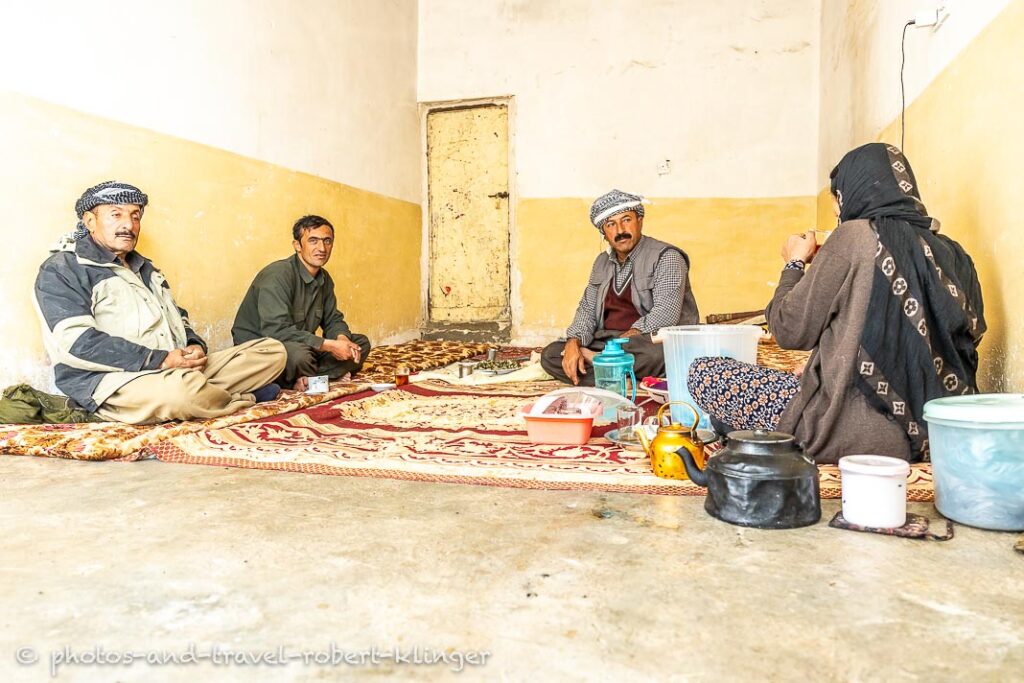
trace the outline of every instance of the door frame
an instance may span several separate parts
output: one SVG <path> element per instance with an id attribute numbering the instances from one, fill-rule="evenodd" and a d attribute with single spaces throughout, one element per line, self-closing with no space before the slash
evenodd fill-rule
<path id="1" fill-rule="evenodd" d="M 421 299 L 419 325 L 421 329 L 430 324 L 429 315 L 430 249 L 430 225 L 427 116 L 432 112 L 465 109 L 491 105 L 505 106 L 507 115 L 508 174 L 509 282 L 509 318 L 513 336 L 519 328 L 522 317 L 520 298 L 521 279 L 517 266 L 516 252 L 518 243 L 516 220 L 517 189 L 516 185 L 514 132 L 515 128 L 515 98 L 511 95 L 440 101 L 419 102 L 421 154 Z"/>

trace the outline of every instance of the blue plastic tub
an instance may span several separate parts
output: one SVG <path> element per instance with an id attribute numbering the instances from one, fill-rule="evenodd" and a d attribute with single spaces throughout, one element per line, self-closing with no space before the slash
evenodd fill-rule
<path id="1" fill-rule="evenodd" d="M 925 403 L 924 414 L 928 428 L 935 489 L 935 505 L 942 515 L 957 522 L 986 529 L 1014 531 L 1024 530 L 1024 394 L 979 394 L 938 399 Z"/>

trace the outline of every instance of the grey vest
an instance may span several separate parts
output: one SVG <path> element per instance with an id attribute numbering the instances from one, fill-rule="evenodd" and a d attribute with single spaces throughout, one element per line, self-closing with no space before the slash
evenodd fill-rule
<path id="1" fill-rule="evenodd" d="M 679 248 L 648 236 L 644 236 L 634 248 L 631 295 L 632 303 L 642 317 L 646 315 L 653 309 L 653 292 L 655 281 L 655 267 L 660 256 L 666 250 L 674 250 L 681 254 L 685 263 L 679 296 L 682 303 L 680 317 L 675 325 L 687 325 L 699 323 L 699 312 L 690 286 L 689 271 L 690 261 L 688 255 Z M 589 285 L 598 287 L 597 316 L 598 327 L 602 328 L 604 316 L 604 303 L 615 274 L 615 268 L 607 253 L 603 252 L 595 260 L 590 274 Z"/>

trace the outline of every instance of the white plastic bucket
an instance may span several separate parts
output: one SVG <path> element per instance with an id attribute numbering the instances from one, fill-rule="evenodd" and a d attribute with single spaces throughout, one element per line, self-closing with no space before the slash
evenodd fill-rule
<path id="1" fill-rule="evenodd" d="M 903 526 L 906 522 L 906 483 L 910 467 L 907 461 L 893 457 L 873 455 L 852 455 L 840 458 L 838 465 L 841 472 L 842 512 L 847 522 L 861 526 L 877 528 L 894 528 Z"/>
<path id="2" fill-rule="evenodd" d="M 761 328 L 753 325 L 689 325 L 662 328 L 657 335 L 663 339 L 670 401 L 682 401 L 697 406 L 686 384 L 690 365 L 696 358 L 708 356 L 729 357 L 746 363 L 755 364 L 757 359 L 757 343 L 762 334 Z M 674 422 L 682 422 L 690 417 L 684 407 L 672 406 L 672 418 Z M 711 429 L 709 417 L 701 411 L 698 428 Z"/>

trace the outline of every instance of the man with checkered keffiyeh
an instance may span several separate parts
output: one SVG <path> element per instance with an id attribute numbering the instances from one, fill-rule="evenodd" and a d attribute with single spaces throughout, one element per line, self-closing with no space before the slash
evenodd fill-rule
<path id="1" fill-rule="evenodd" d="M 272 383 L 284 367 L 286 352 L 279 342 L 263 338 L 207 355 L 207 345 L 192 328 L 186 311 L 176 305 L 164 274 L 136 250 L 143 213 L 149 200 L 146 194 L 130 184 L 108 181 L 87 189 L 74 205 L 80 222 L 39 269 L 34 292 L 58 388 L 82 408 L 106 420 L 142 424 L 181 419 L 220 417 L 276 396 L 280 389 Z"/>
<path id="2" fill-rule="evenodd" d="M 606 340 L 615 337 L 629 337 L 627 351 L 635 356 L 634 367 L 637 376 L 665 376 L 665 361 L 661 345 L 653 343 L 651 336 L 664 326 L 699 323 L 698 309 L 689 283 L 689 257 L 679 248 L 643 234 L 644 209 L 642 197 L 618 190 L 613 190 L 595 200 L 590 211 L 590 219 L 608 245 L 608 250 L 595 259 L 588 282 L 565 340 L 552 343 L 544 349 L 541 362 L 547 372 L 563 382 L 593 386 L 594 378 L 589 369 L 593 356 L 604 348 Z"/>

